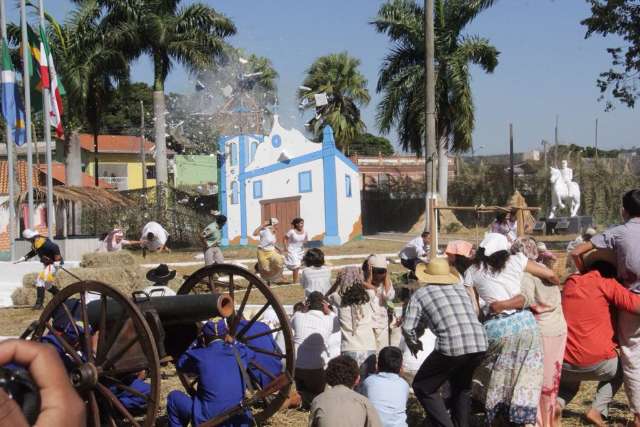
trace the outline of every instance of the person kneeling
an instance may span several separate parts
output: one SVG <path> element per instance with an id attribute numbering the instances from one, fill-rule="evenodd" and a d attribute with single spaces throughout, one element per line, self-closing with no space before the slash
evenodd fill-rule
<path id="1" fill-rule="evenodd" d="M 254 353 L 244 345 L 238 342 L 230 343 L 225 341 L 228 330 L 224 320 L 220 320 L 203 329 L 206 346 L 188 349 L 179 359 L 175 367 L 181 372 L 197 376 L 199 380 L 196 394 L 193 398 L 180 391 L 175 390 L 169 393 L 167 400 L 167 413 L 170 427 L 185 426 L 191 424 L 198 425 L 219 415 L 225 411 L 237 405 L 243 400 L 245 391 L 246 385 L 238 363 L 243 363 L 242 369 L 246 370 L 249 362 L 256 357 Z M 220 426 L 241 427 L 253 425 L 252 415 L 248 409 L 230 418 Z"/>
<path id="2" fill-rule="evenodd" d="M 376 410 L 369 400 L 353 390 L 360 380 L 358 364 L 351 357 L 342 355 L 330 360 L 326 372 L 326 382 L 330 387 L 313 400 L 309 417 L 309 427 L 383 427 Z"/>

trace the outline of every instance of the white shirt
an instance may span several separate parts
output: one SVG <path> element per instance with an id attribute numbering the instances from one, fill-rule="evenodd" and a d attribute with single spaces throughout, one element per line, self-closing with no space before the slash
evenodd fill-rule
<path id="1" fill-rule="evenodd" d="M 305 298 L 314 291 L 320 291 L 324 296 L 331 286 L 331 270 L 324 266 L 320 267 L 308 267 L 302 270 L 300 278 L 300 283 L 304 289 Z"/>
<path id="2" fill-rule="evenodd" d="M 301 233 L 301 234 L 292 229 L 287 232 L 286 236 L 288 240 L 287 243 L 288 252 L 293 253 L 298 253 L 303 251 L 304 242 L 309 238 L 306 232 Z"/>
<path id="3" fill-rule="evenodd" d="M 147 294 L 152 297 L 165 296 L 175 296 L 176 292 L 167 286 L 162 286 L 152 285 L 154 286 L 149 286 L 143 289 L 143 291 Z"/>
<path id="4" fill-rule="evenodd" d="M 336 291 L 329 296 L 329 300 L 335 308 L 338 314 L 338 318 L 341 332 L 341 352 L 349 351 L 351 352 L 370 351 L 376 349 L 376 341 L 374 331 L 373 317 L 375 308 L 374 303 L 375 295 L 372 290 L 367 290 L 370 300 L 369 302 L 361 305 L 347 306 L 341 306 L 341 297 Z"/>
<path id="5" fill-rule="evenodd" d="M 142 234 L 140 239 L 141 245 L 151 251 L 156 251 L 162 248 L 166 243 L 168 239 L 169 235 L 167 231 L 157 222 L 152 221 L 143 226 Z M 154 239 L 150 241 L 147 240 L 147 234 L 151 232 L 154 236 Z"/>
<path id="6" fill-rule="evenodd" d="M 424 333 L 419 339 L 423 346 L 423 350 L 419 351 L 416 356 L 413 356 L 406 344 L 404 337 L 401 337 L 399 348 L 403 353 L 403 359 L 402 366 L 404 371 L 410 373 L 416 373 L 422 364 L 435 348 L 436 337 L 429 329 L 425 329 Z"/>
<path id="7" fill-rule="evenodd" d="M 407 260 L 426 257 L 429 249 L 428 245 L 425 245 L 423 238 L 420 235 L 406 244 L 399 254 L 400 258 Z"/>
<path id="8" fill-rule="evenodd" d="M 334 318 L 318 310 L 310 310 L 307 312 L 296 312 L 292 319 L 292 327 L 294 330 L 294 344 L 296 356 L 296 367 L 303 369 L 320 369 L 325 367 L 325 360 L 328 356 L 328 343 L 330 336 L 334 331 Z"/>
<path id="9" fill-rule="evenodd" d="M 330 335 L 327 344 L 327 350 L 328 348 L 327 357 L 324 362 L 328 364 L 328 361 L 340 355 L 341 351 L 341 338 L 342 334 L 340 328 L 340 323 L 338 317 L 334 311 L 328 314 L 333 320 L 333 328 L 334 332 Z"/>
<path id="10" fill-rule="evenodd" d="M 465 274 L 465 285 L 474 286 L 480 298 L 488 304 L 509 299 L 521 293 L 521 283 L 528 261 L 527 257 L 522 252 L 509 257 L 503 270 L 497 273 L 493 273 L 487 268 L 472 265 Z M 505 313 L 514 313 L 513 309 Z"/>
<path id="11" fill-rule="evenodd" d="M 271 251 L 275 249 L 276 237 L 270 228 L 268 227 L 262 229 L 259 233 L 260 240 L 258 245 L 260 249 L 267 251 Z"/>
<path id="12" fill-rule="evenodd" d="M 384 329 L 388 327 L 388 318 L 387 301 L 391 301 L 395 296 L 395 290 L 392 285 L 386 292 L 383 284 L 374 290 L 375 294 L 373 301 L 374 308 L 373 321 L 373 327 L 376 329 Z"/>

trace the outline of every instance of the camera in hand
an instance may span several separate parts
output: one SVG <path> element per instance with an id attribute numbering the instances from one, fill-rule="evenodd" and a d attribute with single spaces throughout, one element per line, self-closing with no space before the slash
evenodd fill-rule
<path id="1" fill-rule="evenodd" d="M 40 412 L 40 396 L 38 388 L 27 369 L 19 365 L 11 363 L 0 367 L 0 388 L 12 399 L 18 404 L 29 425 L 34 425 Z"/>

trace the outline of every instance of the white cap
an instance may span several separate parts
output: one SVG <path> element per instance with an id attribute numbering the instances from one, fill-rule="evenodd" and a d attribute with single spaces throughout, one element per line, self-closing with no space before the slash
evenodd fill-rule
<path id="1" fill-rule="evenodd" d="M 274 217 L 270 218 L 270 224 L 273 225 L 278 225 L 279 223 L 278 219 Z"/>
<path id="2" fill-rule="evenodd" d="M 387 261 L 385 257 L 381 255 L 374 255 L 376 254 L 369 256 L 368 260 L 367 258 L 368 263 L 371 267 L 372 268 L 376 268 L 387 269 L 388 265 Z"/>
<path id="3" fill-rule="evenodd" d="M 543 252 L 548 250 L 545 243 L 543 242 L 539 242 L 538 241 L 537 246 L 538 251 Z"/>
<path id="4" fill-rule="evenodd" d="M 584 234 L 592 237 L 596 235 L 597 233 L 595 229 L 591 227 L 590 227 L 585 230 Z"/>
<path id="5" fill-rule="evenodd" d="M 482 241 L 479 246 L 484 249 L 484 253 L 486 256 L 490 256 L 497 252 L 502 251 L 509 251 L 511 246 L 508 241 L 506 237 L 502 234 L 498 233 L 487 233 Z"/>
<path id="6" fill-rule="evenodd" d="M 40 233 L 35 230 L 31 229 L 25 229 L 22 234 L 23 238 L 28 240 L 40 236 Z"/>

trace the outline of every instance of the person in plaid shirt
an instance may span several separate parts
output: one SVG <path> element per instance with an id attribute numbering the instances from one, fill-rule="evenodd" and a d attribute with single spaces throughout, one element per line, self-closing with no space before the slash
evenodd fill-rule
<path id="1" fill-rule="evenodd" d="M 412 386 L 432 425 L 451 427 L 455 426 L 460 427 L 468 426 L 471 402 L 470 390 L 473 372 L 482 360 L 487 347 L 487 340 L 484 328 L 478 319 L 468 294 L 460 282 L 459 272 L 450 268 L 446 258 L 434 258 L 428 265 L 419 265 L 415 272 L 418 279 L 426 285 L 415 292 L 407 305 L 402 329 L 408 347 L 414 356 L 422 347 L 416 332 L 423 325 L 432 331 L 436 337 L 435 349 L 422 364 L 416 375 Z M 452 403 L 450 416 L 438 391 L 441 385 L 448 380 L 451 385 Z"/>

